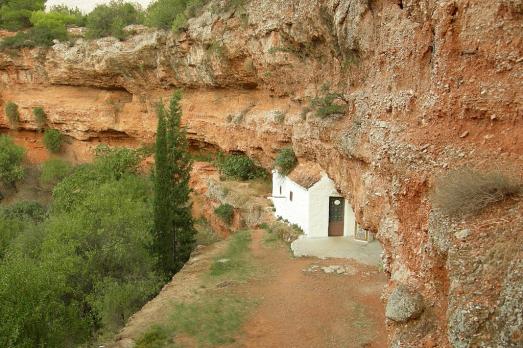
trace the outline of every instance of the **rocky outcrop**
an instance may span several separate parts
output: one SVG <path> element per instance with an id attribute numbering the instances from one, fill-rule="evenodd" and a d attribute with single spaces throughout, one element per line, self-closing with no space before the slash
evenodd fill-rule
<path id="1" fill-rule="evenodd" d="M 441 346 L 516 346 L 521 343 L 520 310 L 510 296 L 522 286 L 514 276 L 522 257 L 519 243 L 523 230 L 514 219 L 504 225 L 512 205 L 494 215 L 453 222 L 433 209 L 427 197 L 436 175 L 456 166 L 511 166 L 521 173 L 523 122 L 523 46 L 521 34 L 523 11 L 519 1 L 433 0 L 250 0 L 240 8 L 220 10 L 219 1 L 208 6 L 199 17 L 191 19 L 182 35 L 158 31 L 140 33 L 123 42 L 108 38 L 95 41 L 77 40 L 75 44 L 60 43 L 50 48 L 0 54 L 0 102 L 14 101 L 21 107 L 22 129 L 35 129 L 30 109 L 38 104 L 46 110 L 50 124 L 77 139 L 144 143 L 152 141 L 155 129 L 154 104 L 177 88 L 185 88 L 184 115 L 193 146 L 244 152 L 269 168 L 278 149 L 292 144 L 300 160 L 316 162 L 327 172 L 354 207 L 359 224 L 376 233 L 386 252 L 384 267 L 390 278 L 390 290 L 402 283 L 422 294 L 426 309 L 420 317 L 401 324 L 389 322 L 391 345 L 396 347 Z M 318 97 L 321 102 L 329 92 L 335 93 L 346 112 L 341 116 L 318 118 L 309 98 Z M 505 226 L 504 233 L 487 234 L 493 226 Z M 496 251 L 502 244 L 505 252 L 498 264 Z M 454 238 L 455 233 L 469 228 L 470 234 Z M 1 106 L 0 126 L 7 127 Z M 494 253 L 488 260 L 482 258 L 486 251 Z M 478 290 L 471 284 L 484 284 Z"/>

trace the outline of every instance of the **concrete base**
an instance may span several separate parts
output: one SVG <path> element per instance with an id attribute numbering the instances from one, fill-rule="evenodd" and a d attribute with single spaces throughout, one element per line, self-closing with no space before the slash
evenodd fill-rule
<path id="1" fill-rule="evenodd" d="M 379 266 L 381 263 L 382 248 L 378 241 L 364 242 L 358 241 L 351 237 L 338 237 L 316 238 L 309 238 L 302 236 L 290 245 L 295 257 L 310 256 L 324 258 L 343 258 L 352 259 L 363 264 L 373 266 Z"/>

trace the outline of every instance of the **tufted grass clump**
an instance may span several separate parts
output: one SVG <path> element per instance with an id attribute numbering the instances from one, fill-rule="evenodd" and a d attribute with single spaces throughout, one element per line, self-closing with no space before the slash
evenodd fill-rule
<path id="1" fill-rule="evenodd" d="M 469 168 L 461 168 L 452 171 L 445 176 L 439 178 L 436 182 L 435 189 L 430 198 L 434 206 L 438 208 L 447 215 L 453 217 L 459 217 L 464 215 L 478 213 L 491 204 L 502 201 L 508 198 L 518 196 L 523 193 L 523 184 L 521 180 L 512 175 L 499 170 L 479 171 Z"/>
<path id="2" fill-rule="evenodd" d="M 12 128 L 16 130 L 18 128 L 20 120 L 20 116 L 19 109 L 17 104 L 13 102 L 8 102 L 5 107 L 5 113 L 7 117 L 9 123 Z"/>
<path id="3" fill-rule="evenodd" d="M 275 159 L 275 166 L 278 171 L 283 175 L 288 175 L 296 166 L 298 162 L 294 151 L 291 147 L 287 147 L 280 150 L 277 155 Z"/>

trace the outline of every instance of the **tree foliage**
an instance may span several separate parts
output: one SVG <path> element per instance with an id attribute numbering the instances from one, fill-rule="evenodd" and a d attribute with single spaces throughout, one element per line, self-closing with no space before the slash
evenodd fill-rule
<path id="1" fill-rule="evenodd" d="M 155 271 L 156 259 L 150 252 L 152 223 L 152 186 L 148 178 L 137 175 L 137 155 L 131 150 L 101 148 L 94 163 L 81 166 L 54 188 L 52 207 L 48 213 L 42 212 L 42 208 L 31 203 L 0 209 L 0 295 L 2 302 L 0 309 L 0 347 L 68 347 L 84 345 L 101 332 L 114 332 L 138 309 L 159 290 L 160 278 Z"/>
<path id="2" fill-rule="evenodd" d="M 126 35 L 123 29 L 125 26 L 133 24 L 138 24 L 143 22 L 143 12 L 133 4 L 124 2 L 121 0 L 113 0 L 108 4 L 99 5 L 91 12 L 87 16 L 87 36 L 90 38 L 97 38 L 109 36 L 115 37 L 119 39 L 124 39 Z"/>
<path id="3" fill-rule="evenodd" d="M 154 230 L 153 250 L 158 254 L 159 267 L 164 273 L 166 277 L 170 277 L 179 270 L 188 259 L 195 243 L 194 237 L 195 233 L 191 213 L 189 180 L 192 163 L 188 150 L 188 142 L 185 128 L 180 125 L 182 112 L 180 106 L 181 94 L 178 90 L 172 97 L 167 111 L 161 103 L 157 110 L 158 120 L 155 160 L 156 165 L 155 176 Z"/>
<path id="4" fill-rule="evenodd" d="M 34 107 L 32 111 L 38 128 L 40 131 L 46 126 L 47 122 L 47 116 L 43 108 L 41 107 Z"/>
<path id="5" fill-rule="evenodd" d="M 2 28 L 14 31 L 31 27 L 31 23 L 30 19 L 33 11 L 44 11 L 46 0 L 5 0 L 0 3 L 0 28 Z"/>

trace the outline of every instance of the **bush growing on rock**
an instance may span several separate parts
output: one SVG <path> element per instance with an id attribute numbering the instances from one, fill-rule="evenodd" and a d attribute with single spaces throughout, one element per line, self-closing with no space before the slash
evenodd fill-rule
<path id="1" fill-rule="evenodd" d="M 38 128 L 40 131 L 46 126 L 47 122 L 47 117 L 45 112 L 43 108 L 41 107 L 34 107 L 32 111 Z"/>
<path id="2" fill-rule="evenodd" d="M 288 175 L 294 168 L 297 164 L 297 159 L 295 155 L 294 151 L 291 147 L 287 147 L 280 150 L 277 155 L 275 161 L 275 166 L 279 172 L 283 175 Z"/>
<path id="3" fill-rule="evenodd" d="M 434 206 L 438 208 L 444 213 L 450 216 L 456 217 L 479 212 L 489 205 L 502 200 L 522 194 L 523 190 L 523 183 L 514 176 L 499 170 L 492 170 L 483 172 L 467 168 L 461 168 L 452 171 L 445 176 L 439 178 L 436 182 L 434 191 L 431 196 L 431 200 Z"/>
<path id="4" fill-rule="evenodd" d="M 49 129 L 45 131 L 43 140 L 44 142 L 45 147 L 51 152 L 56 153 L 60 151 L 62 147 L 63 141 L 63 135 L 58 130 L 54 129 Z"/>
<path id="5" fill-rule="evenodd" d="M 221 174 L 229 178 L 240 180 L 248 180 L 266 176 L 266 172 L 260 167 L 255 164 L 248 156 L 241 154 L 233 154 L 235 155 L 224 156 L 220 156 L 217 160 L 217 164 Z"/>
<path id="6" fill-rule="evenodd" d="M 322 95 L 318 96 L 314 98 L 310 101 L 310 109 L 314 110 L 316 116 L 322 119 L 339 115 L 343 115 L 347 109 L 346 102 L 342 94 L 330 91 L 329 86 L 322 86 Z"/>
<path id="7" fill-rule="evenodd" d="M 20 121 L 20 115 L 19 111 L 18 106 L 16 103 L 12 102 L 8 102 L 5 107 L 5 113 L 7 117 L 8 121 L 10 125 L 13 129 L 17 129 Z"/>
<path id="8" fill-rule="evenodd" d="M 227 203 L 223 204 L 219 206 L 214 210 L 215 214 L 219 217 L 228 225 L 232 224 L 234 213 L 234 207 L 231 205 Z"/>

